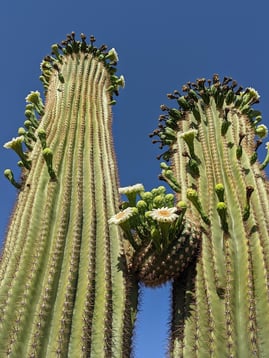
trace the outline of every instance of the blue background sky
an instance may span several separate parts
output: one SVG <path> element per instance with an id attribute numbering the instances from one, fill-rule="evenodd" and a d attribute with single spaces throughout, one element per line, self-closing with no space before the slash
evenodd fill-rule
<path id="1" fill-rule="evenodd" d="M 158 185 L 159 163 L 155 158 L 160 153 L 157 145 L 153 145 L 147 135 L 157 126 L 157 119 L 160 113 L 159 105 L 167 103 L 166 94 L 199 77 L 211 77 L 213 73 L 231 76 L 245 87 L 251 86 L 257 89 L 261 96 L 259 107 L 263 113 L 264 122 L 268 125 L 269 111 L 269 93 L 268 8 L 267 1 L 233 0 L 218 1 L 214 0 L 194 0 L 190 1 L 170 0 L 138 0 L 133 2 L 121 0 L 107 1 L 65 0 L 47 1 L 27 0 L 2 1 L 0 13 L 1 54 L 0 59 L 1 83 L 0 88 L 1 120 L 0 143 L 0 173 L 6 168 L 15 169 L 17 160 L 14 153 L 3 148 L 3 144 L 17 134 L 17 128 L 23 125 L 24 117 L 25 96 L 32 90 L 43 90 L 38 79 L 40 73 L 39 64 L 44 56 L 49 53 L 51 44 L 63 40 L 68 32 L 74 31 L 79 35 L 81 31 L 87 35 L 94 34 L 98 45 L 104 43 L 116 48 L 120 58 L 118 74 L 124 74 L 126 81 L 126 87 L 121 93 L 114 111 L 114 132 L 121 186 L 142 182 L 148 190 Z M 135 358 L 165 358 L 169 317 L 169 285 L 160 289 L 150 290 L 143 290 L 135 342 Z M 16 191 L 1 174 L 0 177 L 0 242 L 2 242 L 10 213 L 16 196 Z"/>

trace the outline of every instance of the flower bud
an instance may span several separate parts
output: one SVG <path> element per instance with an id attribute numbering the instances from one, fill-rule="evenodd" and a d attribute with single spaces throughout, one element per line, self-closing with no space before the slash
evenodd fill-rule
<path id="1" fill-rule="evenodd" d="M 21 187 L 21 183 L 20 185 L 19 183 L 15 181 L 14 176 L 14 175 L 11 169 L 6 169 L 4 172 L 5 177 L 10 181 L 12 185 L 16 187 L 18 189 L 22 188 Z"/>
<path id="2" fill-rule="evenodd" d="M 262 139 L 266 137 L 267 137 L 268 133 L 268 129 L 265 125 L 261 124 L 262 125 L 257 126 L 255 130 L 255 134 L 260 138 Z"/>
<path id="3" fill-rule="evenodd" d="M 56 175 L 53 169 L 52 165 L 53 157 L 53 153 L 51 149 L 49 148 L 45 148 L 42 153 L 45 160 L 48 168 L 48 172 L 52 180 L 54 180 L 56 179 Z"/>

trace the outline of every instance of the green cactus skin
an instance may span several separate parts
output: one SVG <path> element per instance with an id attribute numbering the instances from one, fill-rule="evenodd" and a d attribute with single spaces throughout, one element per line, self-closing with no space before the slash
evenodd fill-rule
<path id="1" fill-rule="evenodd" d="M 6 357 L 129 357 L 131 353 L 132 331 L 136 313 L 137 295 L 137 283 L 129 274 L 124 254 L 123 237 L 118 227 L 109 225 L 108 220 L 119 207 L 118 177 L 111 130 L 111 108 L 112 94 L 118 90 L 118 84 L 124 80 L 115 76 L 116 54 L 114 50 L 107 53 L 105 47 L 98 49 L 93 46 L 95 39 L 91 37 L 91 45 L 86 44 L 85 35 L 81 36 L 82 41 L 76 41 L 73 32 L 61 46 L 52 46 L 54 56 L 47 56 L 42 63 L 42 80 L 45 86 L 46 102 L 44 112 L 41 104 L 27 105 L 26 115 L 36 126 L 36 119 L 32 116 L 35 111 L 41 115 L 38 131 L 42 141 L 34 131 L 36 139 L 31 142 L 33 149 L 25 154 L 31 163 L 31 170 L 23 168 L 23 182 L 10 223 L 1 259 L 0 274 L 0 356 Z"/>
<path id="2" fill-rule="evenodd" d="M 256 151 L 261 142 L 257 135 L 264 137 L 268 130 L 258 124 L 261 119 L 260 113 L 252 108 L 252 104 L 257 103 L 259 98 L 257 92 L 250 88 L 244 91 L 240 88 L 235 90 L 237 83 L 226 77 L 222 83 L 215 74 L 213 80 L 206 83 L 204 78 L 183 86 L 184 97 L 176 91 L 168 97 L 177 101 L 180 106 L 175 108 L 161 107 L 166 113 L 160 117 L 162 124 L 153 134 L 160 136 L 161 146 L 170 145 L 169 150 L 165 154 L 164 159 L 171 159 L 171 168 L 177 188 L 177 198 L 189 202 L 186 214 L 202 226 L 201 246 L 195 261 L 173 282 L 170 357 L 268 357 L 269 347 L 269 211 L 268 186 L 263 169 L 267 163 L 267 158 L 261 165 L 257 159 Z"/>

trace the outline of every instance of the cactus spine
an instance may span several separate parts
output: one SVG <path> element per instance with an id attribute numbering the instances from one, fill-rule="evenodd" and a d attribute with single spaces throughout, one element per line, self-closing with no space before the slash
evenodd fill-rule
<path id="1" fill-rule="evenodd" d="M 173 283 L 171 335 L 170 353 L 171 357 L 267 357 L 269 350 L 269 219 L 268 186 L 263 170 L 268 161 L 267 156 L 262 164 L 258 162 L 256 152 L 262 140 L 267 134 L 267 127 L 259 125 L 261 114 L 251 106 L 259 101 L 258 93 L 251 88 L 236 88 L 237 84 L 228 77 L 221 81 L 216 74 L 211 82 L 201 79 L 183 86 L 184 96 L 177 91 L 168 96 L 180 105 L 175 108 L 161 107 L 165 114 L 161 116 L 161 125 L 155 132 L 161 140 L 161 146 L 170 145 L 165 159 L 171 159 L 171 168 L 173 179 L 179 189 L 176 197 L 189 203 L 186 213 L 202 226 L 200 249 L 193 262 Z M 162 173 L 162 179 L 166 180 L 165 169 Z"/>
<path id="2" fill-rule="evenodd" d="M 112 97 L 124 83 L 124 78 L 115 76 L 117 55 L 114 49 L 107 53 L 105 45 L 98 49 L 94 45 L 95 39 L 91 36 L 90 45 L 86 43 L 84 34 L 78 42 L 72 32 L 62 44 L 52 46 L 52 56 L 47 56 L 41 64 L 42 74 L 41 79 L 46 91 L 46 103 L 44 108 L 38 92 L 32 92 L 27 98 L 26 114 L 28 129 L 19 128 L 20 137 L 6 144 L 7 148 L 14 149 L 14 142 L 19 142 L 19 151 L 24 180 L 20 184 L 16 182 L 10 169 L 4 172 L 7 177 L 17 188 L 21 187 L 9 227 L 0 265 L 0 337 L 1 357 L 130 357 L 132 328 L 135 318 L 137 294 L 137 284 L 129 276 L 123 251 L 123 237 L 118 227 L 109 225 L 108 220 L 117 210 L 119 202 L 117 169 L 111 134 L 111 105 L 115 102 Z M 29 151 L 22 150 L 21 145 L 25 145 Z"/>

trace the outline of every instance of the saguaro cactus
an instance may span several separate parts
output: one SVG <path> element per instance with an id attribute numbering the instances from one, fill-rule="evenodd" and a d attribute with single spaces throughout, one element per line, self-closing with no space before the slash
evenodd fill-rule
<path id="1" fill-rule="evenodd" d="M 201 239 L 200 248 L 194 256 L 192 264 L 173 283 L 171 335 L 170 356 L 178 357 L 267 357 L 269 350 L 269 216 L 268 185 L 263 170 L 268 162 L 268 154 L 261 164 L 257 159 L 257 150 L 267 133 L 267 128 L 260 123 L 262 114 L 251 106 L 259 101 L 259 95 L 252 87 L 244 90 L 228 77 L 221 81 L 216 74 L 212 80 L 199 79 L 194 83 L 189 83 L 182 87 L 184 96 L 177 91 L 167 96 L 177 102 L 177 107 L 160 106 L 165 114 L 160 117 L 161 124 L 154 134 L 159 135 L 161 146 L 169 145 L 169 150 L 163 154 L 164 159 L 170 159 L 171 167 L 166 164 L 162 164 L 163 169 L 161 177 L 177 190 L 177 198 L 189 204 L 185 213 L 201 226 Z"/>
<path id="2" fill-rule="evenodd" d="M 16 181 L 11 170 L 7 169 L 4 174 L 20 190 L 17 201 L 9 226 L 0 265 L 0 357 L 130 357 L 132 329 L 135 316 L 137 288 L 136 283 L 129 277 L 125 258 L 123 254 L 123 236 L 117 227 L 109 225 L 108 220 L 118 208 L 119 202 L 117 169 L 111 134 L 111 105 L 115 103 L 112 97 L 124 83 L 124 78 L 115 75 L 118 58 L 114 49 L 107 52 L 106 46 L 94 47 L 95 37 L 90 37 L 90 44 L 86 44 L 86 38 L 82 33 L 81 41 L 77 41 L 73 32 L 61 45 L 52 45 L 52 56 L 46 56 L 41 64 L 42 74 L 40 78 L 45 86 L 45 107 L 38 92 L 31 92 L 27 99 L 25 128 L 20 128 L 18 137 L 7 143 L 4 147 L 14 149 L 20 158 L 19 164 L 22 168 L 22 181 Z"/>

